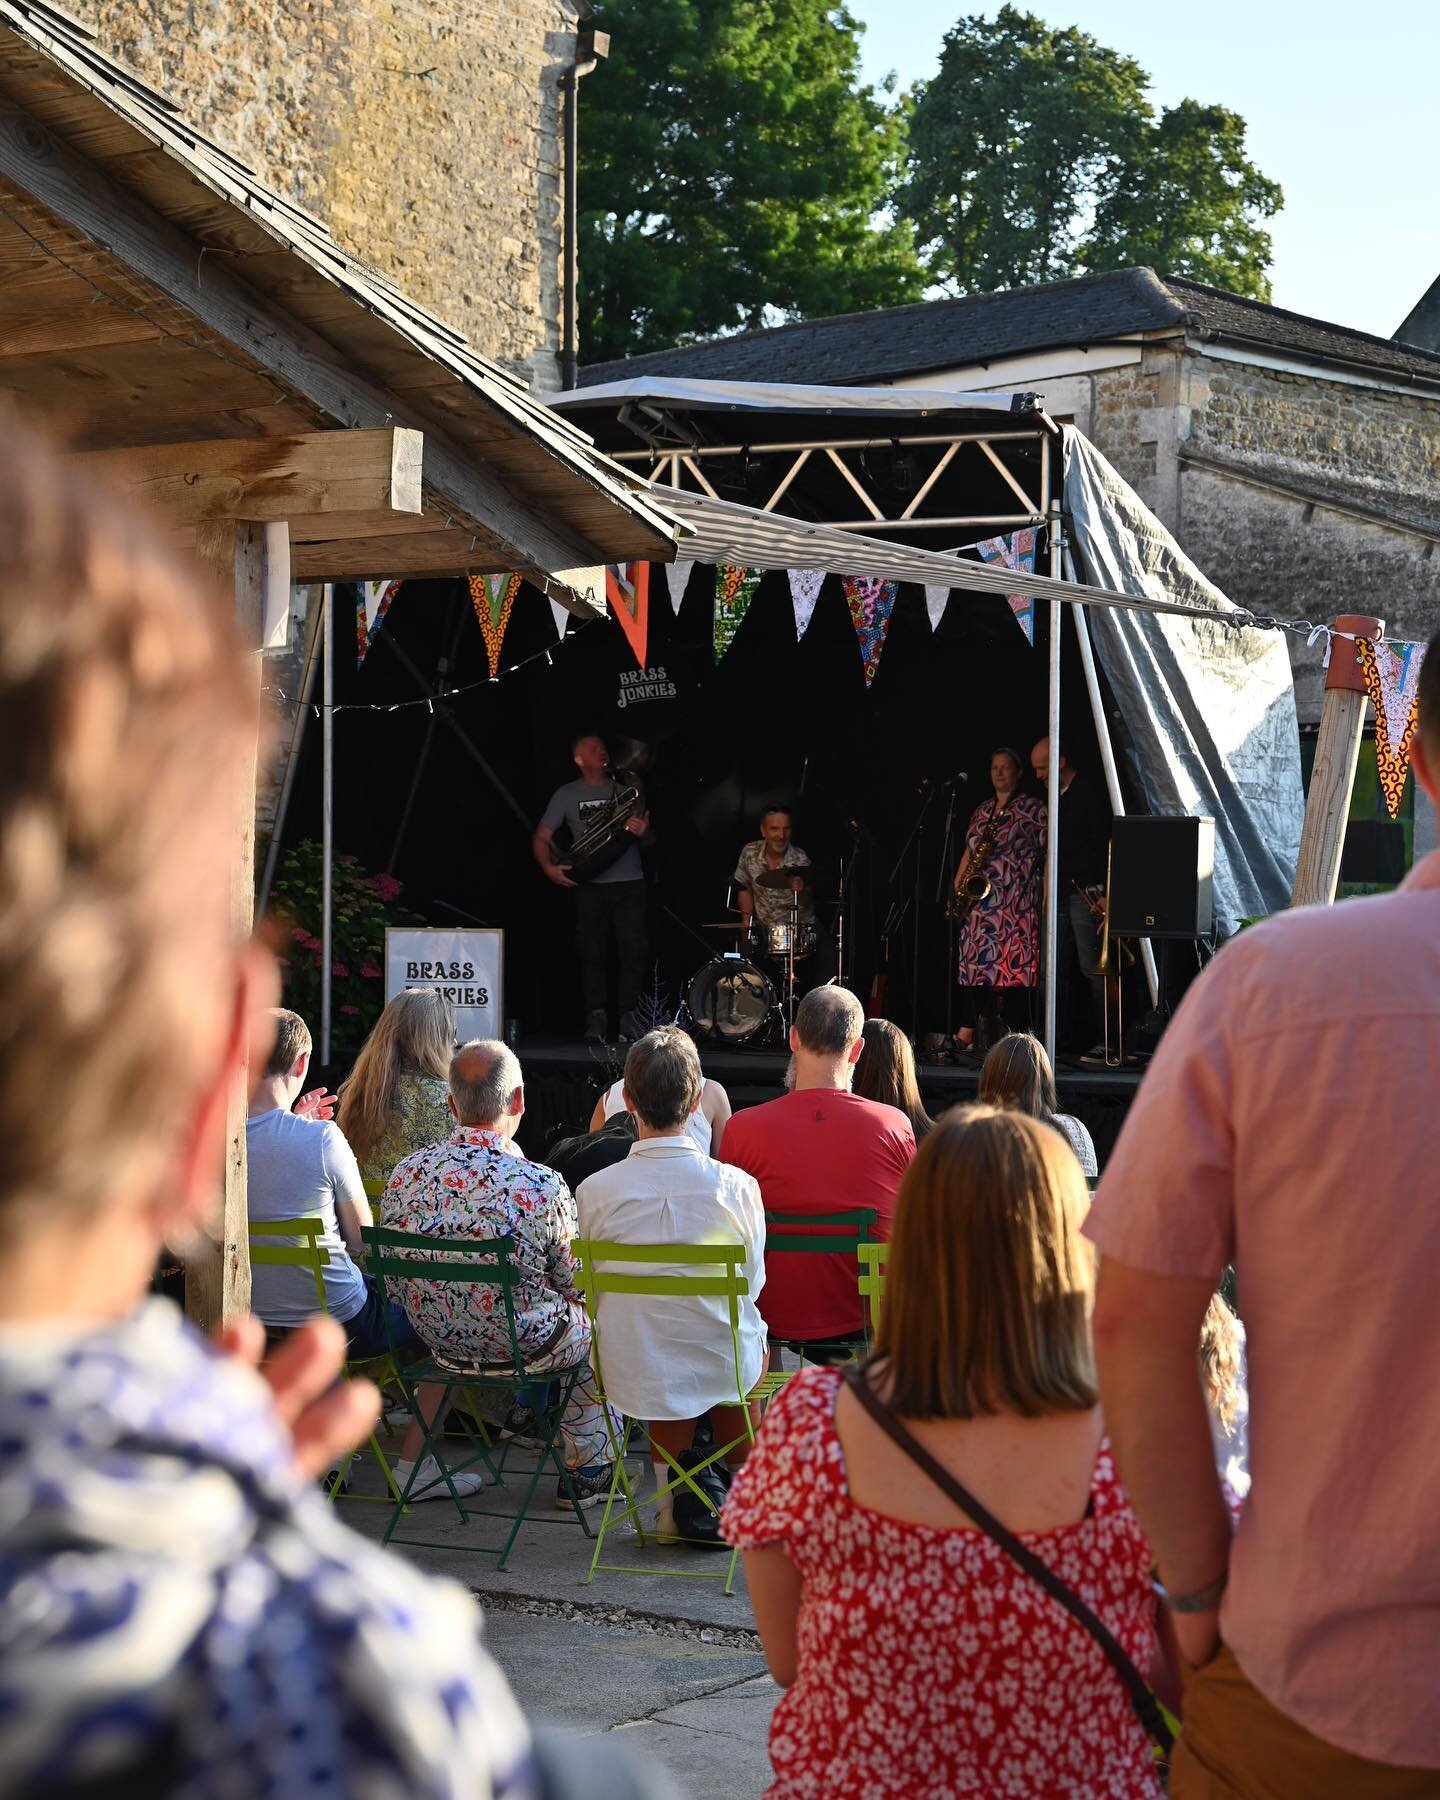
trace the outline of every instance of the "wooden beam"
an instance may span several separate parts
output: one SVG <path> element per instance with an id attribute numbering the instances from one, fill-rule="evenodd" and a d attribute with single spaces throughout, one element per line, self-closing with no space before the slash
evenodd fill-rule
<path id="1" fill-rule="evenodd" d="M 187 1260 L 185 1285 L 186 1313 L 202 1330 L 211 1331 L 250 1310 L 250 1270 L 248 1246 L 246 1131 L 248 1092 L 247 1070 L 238 1072 L 228 1105 L 223 1204 L 216 1238 Z M 260 524 L 221 521 L 202 524 L 197 541 L 197 556 L 216 586 L 233 595 L 242 643 L 258 651 L 253 660 L 256 689 L 260 682 L 264 529 Z M 231 923 L 237 940 L 243 940 L 253 928 L 255 763 L 252 758 L 236 793 L 231 862 Z"/>
<path id="2" fill-rule="evenodd" d="M 201 262 L 193 240 L 92 163 L 75 153 L 50 129 L 14 105 L 0 106 L 0 175 L 94 241 L 286 385 L 348 428 L 376 427 L 411 418 L 400 398 L 358 375 L 319 334 L 272 306 L 216 257 Z M 427 431 L 428 477 L 462 513 L 481 521 L 513 551 L 515 566 L 535 575 L 604 561 L 602 552 L 511 493 L 490 471 L 467 458 L 440 433 Z"/>
<path id="3" fill-rule="evenodd" d="M 399 528 L 414 528 L 413 517 L 422 511 L 423 433 L 395 426 L 374 429 L 336 430 L 269 438 L 226 438 L 85 453 L 72 459 L 88 473 L 123 489 L 183 527 L 214 520 L 287 521 L 335 514 L 377 517 L 380 528 L 399 515 Z"/>
<path id="4" fill-rule="evenodd" d="M 1369 616 L 1340 615 L 1333 629 L 1353 635 L 1333 638 L 1292 895 L 1292 906 L 1333 903 L 1337 889 L 1347 822 L 1367 703 L 1365 684 L 1352 637 L 1380 638 L 1384 622 Z"/>

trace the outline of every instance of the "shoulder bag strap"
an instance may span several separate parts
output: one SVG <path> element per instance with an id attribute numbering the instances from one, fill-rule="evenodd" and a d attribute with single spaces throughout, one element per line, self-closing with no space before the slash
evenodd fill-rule
<path id="1" fill-rule="evenodd" d="M 986 1535 L 1043 1588 L 1095 1639 L 1124 1685 L 1141 1724 L 1166 1758 L 1171 1754 L 1173 1738 L 1155 1696 L 1138 1669 L 1105 1624 L 1076 1592 L 988 1511 L 984 1506 L 931 1455 L 878 1397 L 860 1371 L 848 1371 L 845 1378 L 856 1399 L 873 1420 Z"/>

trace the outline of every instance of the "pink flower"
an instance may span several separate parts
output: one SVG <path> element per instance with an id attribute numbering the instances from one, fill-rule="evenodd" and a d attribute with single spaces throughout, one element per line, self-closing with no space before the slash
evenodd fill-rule
<path id="1" fill-rule="evenodd" d="M 397 897 L 402 889 L 402 885 L 395 877 L 385 874 L 377 874 L 369 879 L 368 886 L 384 901 L 390 901 Z"/>
<path id="2" fill-rule="evenodd" d="M 304 932 L 299 939 L 305 949 L 318 952 L 322 949 L 322 942 L 319 938 Z"/>
<path id="3" fill-rule="evenodd" d="M 367 960 L 360 965 L 360 974 L 362 978 L 374 980 L 382 978 L 382 971 Z"/>
<path id="4" fill-rule="evenodd" d="M 349 971 L 348 966 L 340 962 L 332 962 L 331 969 L 331 975 L 344 978 L 349 976 Z"/>
<path id="5" fill-rule="evenodd" d="M 359 1011 L 358 1007 L 354 1005 L 341 1005 L 338 1009 L 340 1013 L 350 1015 L 357 1015 Z"/>
<path id="6" fill-rule="evenodd" d="M 293 939 L 308 947 L 311 941 L 307 929 L 300 925 L 294 925 L 291 935 Z"/>

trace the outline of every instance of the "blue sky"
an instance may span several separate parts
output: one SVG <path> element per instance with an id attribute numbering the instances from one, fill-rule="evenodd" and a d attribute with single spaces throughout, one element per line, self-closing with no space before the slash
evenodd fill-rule
<path id="1" fill-rule="evenodd" d="M 1276 305 L 1388 337 L 1440 271 L 1440 127 L 1434 75 L 1440 48 L 1440 4 L 1435 0 L 1369 0 L 1359 6 L 1326 0 L 1210 0 L 1202 6 L 1163 6 L 1144 0 L 1016 0 L 1054 25 L 1076 25 L 1149 70 L 1156 109 L 1186 97 L 1231 107 L 1247 120 L 1250 158 L 1285 191 L 1285 207 L 1271 225 L 1275 253 L 1271 273 Z M 970 0 L 847 0 L 853 14 L 865 24 L 864 73 L 873 81 L 894 70 L 903 86 L 934 73 L 944 33 L 960 16 L 999 10 Z"/>

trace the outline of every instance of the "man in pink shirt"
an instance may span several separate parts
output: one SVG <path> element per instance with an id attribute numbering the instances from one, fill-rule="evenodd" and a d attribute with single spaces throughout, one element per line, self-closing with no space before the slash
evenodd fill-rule
<path id="1" fill-rule="evenodd" d="M 1094 1324 L 1102 1400 L 1124 1483 L 1150 1539 L 1187 1662 L 1184 1726 L 1171 1786 L 1179 1800 L 1342 1800 L 1440 1795 L 1440 1205 L 1440 852 L 1431 853 L 1394 894 L 1301 910 L 1264 923 L 1225 948 L 1180 1007 L 1125 1124 L 1086 1228 L 1102 1254 Z M 1252 1490 L 1234 1538 L 1215 1472 L 1196 1352 L 1202 1315 L 1223 1268 L 1233 1260 L 1248 1337 Z M 1440 634 L 1423 665 L 1413 769 L 1433 801 L 1440 778 Z"/>
<path id="2" fill-rule="evenodd" d="M 766 1215 L 829 1214 L 867 1207 L 876 1213 L 875 1235 L 888 1241 L 896 1191 L 916 1149 L 911 1122 L 898 1109 L 857 1096 L 850 1091 L 855 1065 L 862 1051 L 864 1015 L 859 1001 L 844 988 L 826 985 L 812 991 L 799 1003 L 790 1037 L 795 1073 L 792 1093 L 734 1114 L 725 1130 L 720 1159 L 749 1173 L 759 1184 Z M 773 1341 L 826 1343 L 861 1336 L 864 1324 L 856 1255 L 837 1252 L 778 1252 L 767 1256 L 765 1286 L 759 1304 Z"/>

